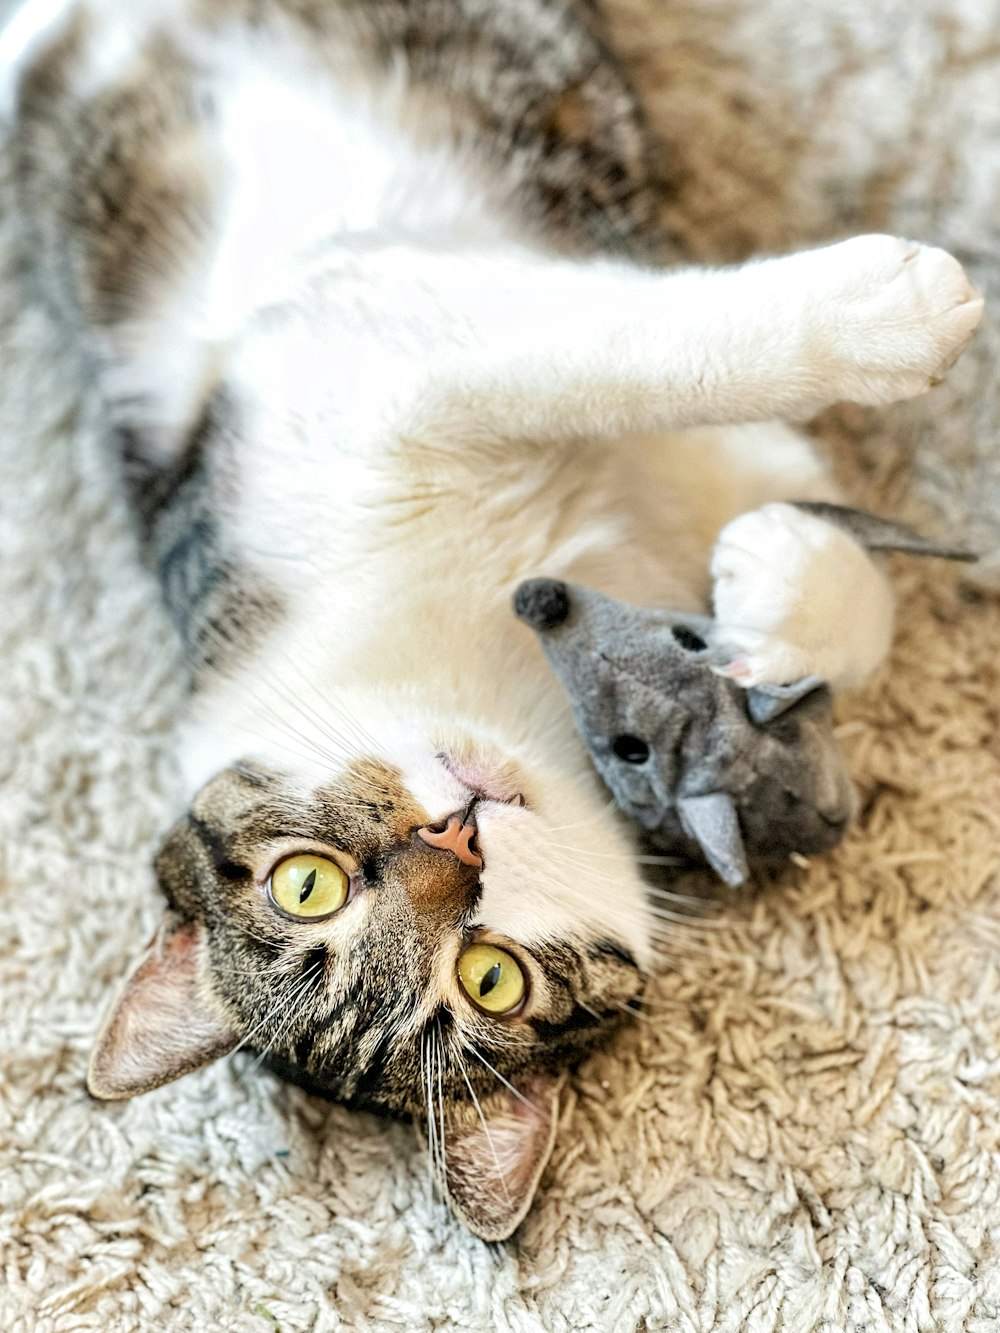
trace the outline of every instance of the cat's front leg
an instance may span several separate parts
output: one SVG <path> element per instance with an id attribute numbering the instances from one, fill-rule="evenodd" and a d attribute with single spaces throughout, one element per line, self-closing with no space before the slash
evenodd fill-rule
<path id="1" fill-rule="evenodd" d="M 719 535 L 712 558 L 714 616 L 713 645 L 719 656 L 721 671 L 745 687 L 788 684 L 806 678 L 819 678 L 835 688 L 859 685 L 876 670 L 888 653 L 892 639 L 894 598 L 885 572 L 859 541 L 832 523 L 787 503 L 771 503 L 737 517 Z"/>
<path id="2" fill-rule="evenodd" d="M 423 321 L 420 358 L 412 366 L 415 405 L 461 432 L 540 439 L 609 438 L 627 432 L 779 419 L 804 420 L 837 400 L 877 405 L 914 396 L 932 387 L 964 350 L 980 321 L 983 304 L 957 261 L 943 251 L 887 236 L 863 236 L 834 245 L 729 269 L 653 271 L 599 261 L 544 260 L 526 255 L 413 255 L 397 250 L 365 259 L 371 290 L 384 291 L 387 304 L 416 312 Z M 401 300 L 416 271 L 422 284 Z"/>

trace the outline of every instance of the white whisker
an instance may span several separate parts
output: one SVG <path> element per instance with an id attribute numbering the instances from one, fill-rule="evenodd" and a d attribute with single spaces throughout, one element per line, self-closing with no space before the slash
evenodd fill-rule
<path id="1" fill-rule="evenodd" d="M 242 1039 L 229 1054 L 233 1055 L 249 1044 L 261 1029 L 275 1017 L 286 1005 L 291 1006 L 304 991 L 314 976 L 323 967 L 323 961 L 315 963 L 304 975 L 292 979 L 279 997 L 275 1005 Z M 266 1054 L 273 1048 L 273 1041 L 264 1048 L 260 1057 L 251 1068 L 256 1069 Z"/>
<path id="2" fill-rule="evenodd" d="M 463 1039 L 463 1046 L 484 1065 L 506 1088 L 525 1105 L 541 1114 L 540 1109 L 520 1092 L 502 1075 L 494 1067 L 470 1041 Z"/>
<path id="3" fill-rule="evenodd" d="M 508 1203 L 512 1202 L 497 1151 L 490 1133 L 488 1124 L 478 1098 L 468 1077 L 464 1061 L 459 1052 L 458 1057 L 460 1071 L 468 1089 L 484 1131 L 485 1136 L 495 1163 L 498 1176 Z"/>

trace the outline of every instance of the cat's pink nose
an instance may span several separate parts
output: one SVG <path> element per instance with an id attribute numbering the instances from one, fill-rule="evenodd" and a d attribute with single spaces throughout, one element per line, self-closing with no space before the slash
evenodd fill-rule
<path id="1" fill-rule="evenodd" d="M 452 852 L 461 863 L 478 868 L 482 868 L 483 860 L 475 844 L 477 829 L 472 808 L 468 810 L 454 813 L 441 823 L 428 825 L 418 829 L 417 834 L 427 845 Z"/>

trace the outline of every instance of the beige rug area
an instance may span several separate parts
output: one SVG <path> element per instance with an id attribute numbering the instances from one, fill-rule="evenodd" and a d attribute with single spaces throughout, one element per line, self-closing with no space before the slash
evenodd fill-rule
<path id="1" fill-rule="evenodd" d="M 81 375 L 40 309 L 16 297 L 9 271 L 0 288 L 0 1321 L 1 1333 L 289 1333 L 308 1330 L 682 1331 L 997 1330 L 1000 1313 L 1000 602 L 960 587 L 951 568 L 899 563 L 900 627 L 890 671 L 842 709 L 843 733 L 863 799 L 863 817 L 843 849 L 723 909 L 717 924 L 683 928 L 646 1018 L 574 1077 L 538 1204 L 513 1243 L 490 1249 L 463 1232 L 431 1196 L 425 1159 L 410 1130 L 333 1108 L 279 1084 L 244 1055 L 120 1108 L 90 1103 L 82 1086 L 88 1047 L 110 988 L 158 915 L 148 856 L 175 793 L 169 738 L 181 691 L 173 639 L 135 550 Z M 712 254 L 888 221 L 959 245 L 991 285 L 1000 210 L 1000 13 L 990 0 L 886 1 L 692 0 L 649 8 L 622 0 L 619 34 L 690 172 L 689 217 Z M 997 407 L 992 328 L 951 385 L 917 408 L 876 415 L 843 410 L 823 426 L 859 496 L 890 510 L 910 505 L 914 482 L 967 531 L 989 531 Z"/>

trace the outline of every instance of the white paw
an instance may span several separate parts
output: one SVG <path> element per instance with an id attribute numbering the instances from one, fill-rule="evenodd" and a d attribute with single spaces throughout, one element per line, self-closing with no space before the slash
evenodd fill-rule
<path id="1" fill-rule="evenodd" d="M 816 341 L 808 351 L 822 374 L 824 362 L 833 380 L 831 397 L 872 405 L 885 404 L 920 395 L 936 385 L 968 345 L 982 318 L 983 299 L 971 284 L 960 264 L 945 251 L 891 236 L 867 234 L 811 253 L 810 259 L 823 265 L 815 298 L 819 303 L 813 313 Z"/>
<path id="2" fill-rule="evenodd" d="M 837 688 L 858 684 L 874 671 L 890 649 L 893 620 L 893 599 L 887 579 L 866 551 L 842 529 L 788 504 L 772 503 L 737 517 L 721 531 L 712 557 L 714 617 L 712 644 L 721 662 L 719 670 L 747 688 L 763 684 L 787 684 L 813 675 Z"/>

